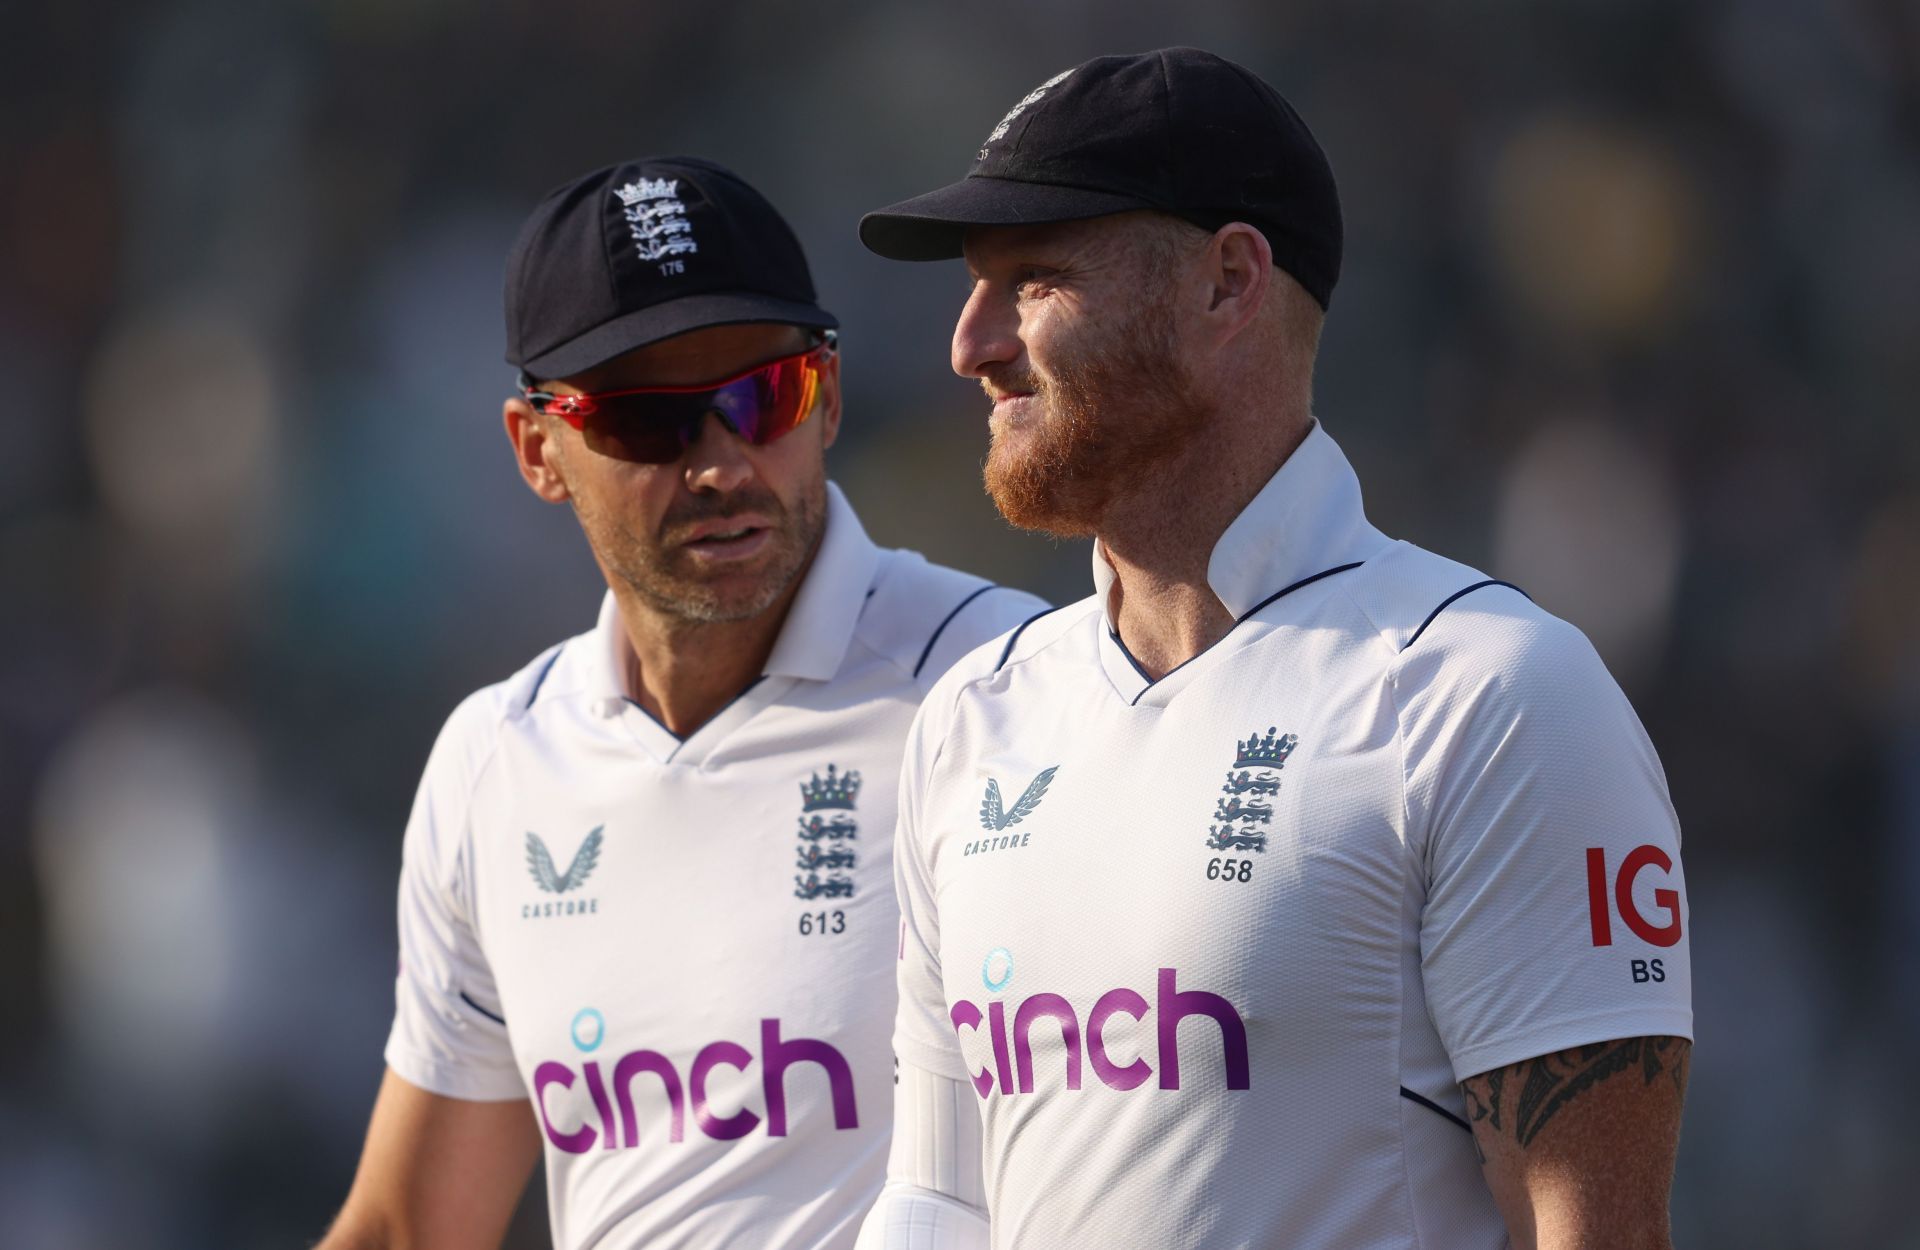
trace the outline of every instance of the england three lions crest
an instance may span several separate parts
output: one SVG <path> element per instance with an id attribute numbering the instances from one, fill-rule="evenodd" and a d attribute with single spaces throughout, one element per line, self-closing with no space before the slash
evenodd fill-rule
<path id="1" fill-rule="evenodd" d="M 853 842 L 857 838 L 856 801 L 862 782 L 860 772 L 851 769 L 841 774 L 835 765 L 828 764 L 824 778 L 818 771 L 799 786 L 802 805 L 798 820 L 795 897 L 807 902 L 821 898 L 852 898 L 854 889 L 851 873 L 858 861 Z"/>
<path id="2" fill-rule="evenodd" d="M 615 189 L 638 258 L 647 262 L 660 262 L 664 259 L 691 255 L 699 251 L 679 188 L 679 179 L 653 179 L 642 177 Z M 660 266 L 662 273 L 683 273 L 683 264 L 670 262 Z"/>
<path id="3" fill-rule="evenodd" d="M 1281 770 L 1299 742 L 1296 734 L 1279 735 L 1273 726 L 1262 736 L 1257 732 L 1237 742 L 1233 765 L 1228 769 L 1214 809 L 1207 846 L 1218 851 L 1265 852 L 1274 812 L 1273 797 L 1279 793 Z"/>

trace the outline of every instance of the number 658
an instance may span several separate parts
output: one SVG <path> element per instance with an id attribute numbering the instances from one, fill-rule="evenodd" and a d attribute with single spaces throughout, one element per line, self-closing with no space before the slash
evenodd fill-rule
<path id="1" fill-rule="evenodd" d="M 1206 875 L 1208 880 L 1250 882 L 1254 862 L 1250 859 L 1218 858 L 1209 859 Z"/>

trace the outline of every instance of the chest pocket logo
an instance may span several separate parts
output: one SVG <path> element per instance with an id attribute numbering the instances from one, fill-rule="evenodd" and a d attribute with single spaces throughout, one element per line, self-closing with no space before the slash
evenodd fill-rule
<path id="1" fill-rule="evenodd" d="M 1053 766 L 1043 770 L 1032 780 L 1011 808 L 1004 808 L 1002 795 L 996 779 L 988 778 L 980 814 L 981 826 L 990 831 L 1000 831 L 1017 824 L 1037 808 L 1059 767 Z"/>
<path id="2" fill-rule="evenodd" d="M 1265 852 L 1275 808 L 1270 800 L 1280 791 L 1280 772 L 1298 744 L 1297 734 L 1278 735 L 1272 726 L 1263 738 L 1257 730 L 1247 739 L 1238 741 L 1233 766 L 1228 770 L 1221 791 L 1225 797 L 1218 798 L 1206 847 L 1216 850 Z"/>
<path id="3" fill-rule="evenodd" d="M 856 800 L 863 781 L 859 771 L 850 769 L 843 773 L 829 763 L 824 780 L 816 771 L 810 781 L 799 783 L 803 804 L 799 822 L 796 866 L 804 875 L 796 874 L 794 896 L 803 901 L 825 898 L 852 898 L 856 889 L 851 874 L 858 860 L 853 842 L 857 839 Z"/>
<path id="4" fill-rule="evenodd" d="M 596 868 L 603 837 L 603 826 L 596 826 L 586 837 L 564 874 L 558 874 L 553 858 L 541 838 L 533 832 L 526 833 L 526 847 L 528 866 L 533 879 L 542 891 L 557 894 L 565 893 L 582 885 Z"/>

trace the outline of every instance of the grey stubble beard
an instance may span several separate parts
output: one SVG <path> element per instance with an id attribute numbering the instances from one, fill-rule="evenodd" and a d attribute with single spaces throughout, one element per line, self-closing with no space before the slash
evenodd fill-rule
<path id="1" fill-rule="evenodd" d="M 675 525 L 752 510 L 765 513 L 773 523 L 774 553 L 761 579 L 746 592 L 729 594 L 702 579 L 674 568 L 666 541 L 643 542 L 622 527 L 605 542 L 594 542 L 605 571 L 626 585 L 633 595 L 662 616 L 692 626 L 748 621 L 768 611 L 801 578 L 824 532 L 825 486 L 823 474 L 803 492 L 795 509 L 788 510 L 770 491 L 731 498 L 694 509 L 683 509 L 661 526 L 667 532 Z M 592 542 L 598 521 L 582 513 L 576 502 L 576 513 Z"/>

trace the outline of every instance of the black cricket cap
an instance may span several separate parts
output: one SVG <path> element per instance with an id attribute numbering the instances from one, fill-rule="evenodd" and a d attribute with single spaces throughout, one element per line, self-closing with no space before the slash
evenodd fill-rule
<path id="1" fill-rule="evenodd" d="M 860 223 L 860 239 L 871 251 L 895 260 L 934 260 L 958 257 L 967 226 L 1052 223 L 1154 208 L 1213 231 L 1233 220 L 1260 228 L 1272 248 L 1275 264 L 1293 276 L 1325 308 L 1339 274 L 1343 235 L 1337 192 L 1329 162 L 1305 123 L 1281 95 L 1249 70 L 1201 49 L 1175 47 L 1141 54 L 1094 58 L 1045 82 L 1015 105 L 988 137 L 967 176 L 958 182 L 867 214 Z"/>
<path id="2" fill-rule="evenodd" d="M 567 378 L 648 343 L 707 326 L 759 322 L 784 323 L 820 330 L 837 328 L 838 320 L 819 306 L 804 253 L 791 228 L 771 204 L 739 176 L 713 162 L 681 155 L 639 158 L 591 172 L 548 193 L 524 224 L 508 260 L 505 288 L 506 360 L 535 379 Z"/>

